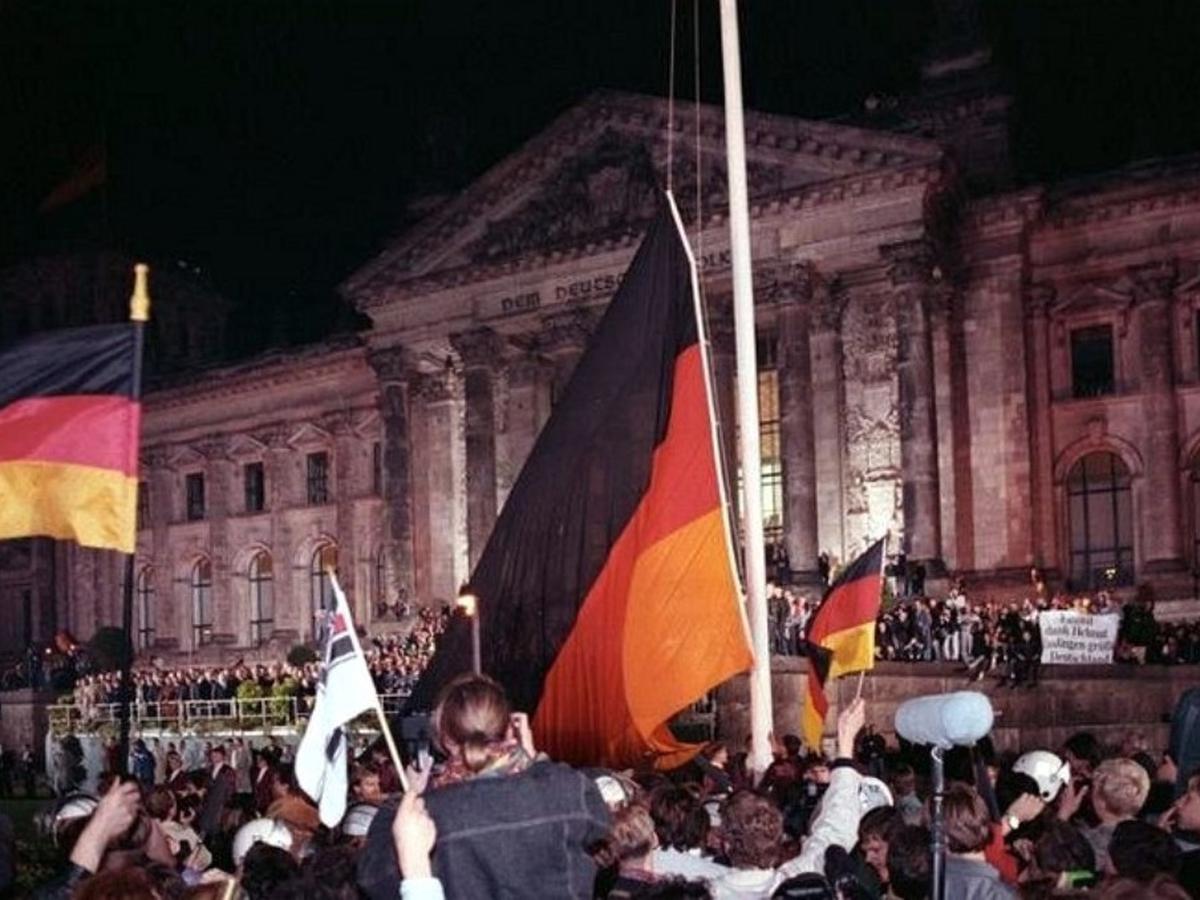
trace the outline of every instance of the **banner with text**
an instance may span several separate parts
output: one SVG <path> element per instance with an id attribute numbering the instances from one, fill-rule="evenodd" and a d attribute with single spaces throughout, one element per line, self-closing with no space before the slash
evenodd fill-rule
<path id="1" fill-rule="evenodd" d="M 1112 663 L 1119 625 L 1119 617 L 1116 613 L 1096 615 L 1071 611 L 1042 611 L 1039 616 L 1042 645 L 1041 662 L 1052 664 Z"/>

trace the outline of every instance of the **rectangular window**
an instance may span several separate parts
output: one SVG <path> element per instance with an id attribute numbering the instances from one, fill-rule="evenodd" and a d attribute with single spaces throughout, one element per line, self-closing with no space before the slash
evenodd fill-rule
<path id="1" fill-rule="evenodd" d="M 328 482 L 329 456 L 327 452 L 308 453 L 307 460 L 307 496 L 309 505 L 323 505 L 329 501 Z"/>
<path id="2" fill-rule="evenodd" d="M 247 464 L 243 467 L 244 481 L 245 511 L 249 513 L 262 512 L 265 508 L 265 479 L 263 462 L 255 462 Z"/>
<path id="3" fill-rule="evenodd" d="M 1112 329 L 1111 325 L 1100 325 L 1071 330 L 1071 351 L 1072 393 L 1075 398 L 1097 397 L 1112 394 L 1115 390 L 1115 376 Z"/>
<path id="4" fill-rule="evenodd" d="M 377 496 L 382 496 L 383 492 L 383 467 L 382 446 L 380 442 L 374 442 L 372 446 L 372 477 L 373 493 Z"/>
<path id="5" fill-rule="evenodd" d="M 185 479 L 186 507 L 186 521 L 197 521 L 205 519 L 205 482 L 203 473 L 188 473 Z"/>
<path id="6" fill-rule="evenodd" d="M 137 492 L 137 528 L 140 530 L 149 527 L 150 520 L 149 490 L 147 481 L 139 481 Z"/>
<path id="7" fill-rule="evenodd" d="M 782 539 L 784 524 L 783 520 L 784 488 L 781 440 L 777 348 L 775 340 L 761 337 L 758 342 L 757 350 L 762 494 L 764 538 L 769 545 Z"/>

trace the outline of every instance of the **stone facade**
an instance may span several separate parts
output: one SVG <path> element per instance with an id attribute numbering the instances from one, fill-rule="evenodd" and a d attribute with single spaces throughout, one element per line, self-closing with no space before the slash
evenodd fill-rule
<path id="1" fill-rule="evenodd" d="M 1079 585 L 1152 583 L 1164 597 L 1190 594 L 1200 532 L 1200 335 L 1200 166 L 1184 159 L 1072 183 L 979 195 L 949 149 L 955 142 L 911 133 L 749 114 L 747 129 L 758 329 L 778 406 L 778 535 L 802 579 L 822 550 L 846 561 L 886 529 L 934 577 L 960 573 L 981 590 L 1026 583 L 1031 565 Z M 149 513 L 139 537 L 138 565 L 153 589 L 154 647 L 207 653 L 253 644 L 249 568 L 257 553 L 270 554 L 275 601 L 272 640 L 287 642 L 311 631 L 314 554 L 336 545 L 340 571 L 367 622 L 378 600 L 447 600 L 466 579 L 530 449 L 635 251 L 666 162 L 667 103 L 653 98 L 603 93 L 577 107 L 369 262 L 343 285 L 343 295 L 374 322 L 357 340 L 216 370 L 147 397 L 143 454 Z M 721 110 L 700 110 L 700 158 L 691 141 L 675 141 L 675 178 L 701 270 L 725 448 L 733 451 L 729 260 Z M 34 638 L 62 624 L 83 635 L 118 616 L 120 589 L 116 563 L 98 553 L 45 546 L 26 560 Z M 195 628 L 196 563 L 211 562 L 210 620 L 203 635 Z M 246 466 L 260 463 L 264 474 L 264 509 L 246 511 Z M 324 453 L 328 469 L 326 499 L 310 503 L 308 460 Z M 189 522 L 187 475 L 204 475 L 206 510 Z M 0 591 L 25 589 L 0 578 Z"/>

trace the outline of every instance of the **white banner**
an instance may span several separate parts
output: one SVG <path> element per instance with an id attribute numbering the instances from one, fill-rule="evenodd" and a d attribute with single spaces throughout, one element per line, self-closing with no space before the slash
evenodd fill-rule
<path id="1" fill-rule="evenodd" d="M 1112 663 L 1119 624 L 1119 616 L 1114 613 L 1096 615 L 1071 611 L 1042 611 L 1039 616 L 1042 645 L 1041 662 L 1060 664 Z"/>

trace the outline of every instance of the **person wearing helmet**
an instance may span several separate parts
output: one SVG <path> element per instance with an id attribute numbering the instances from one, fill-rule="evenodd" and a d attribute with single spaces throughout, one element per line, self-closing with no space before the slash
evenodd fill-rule
<path id="1" fill-rule="evenodd" d="M 1071 770 L 1068 763 L 1052 752 L 1041 750 L 1035 750 L 1027 753 L 1018 758 L 1013 766 L 1013 771 L 1029 776 L 1037 784 L 1041 800 L 1047 803 L 1053 802 L 1065 784 L 1071 781 Z"/>
<path id="2" fill-rule="evenodd" d="M 237 832 L 232 843 L 232 855 L 235 866 L 240 867 L 251 848 L 260 843 L 290 852 L 293 848 L 293 834 L 285 824 L 275 819 L 267 818 L 259 818 L 246 823 Z"/>

